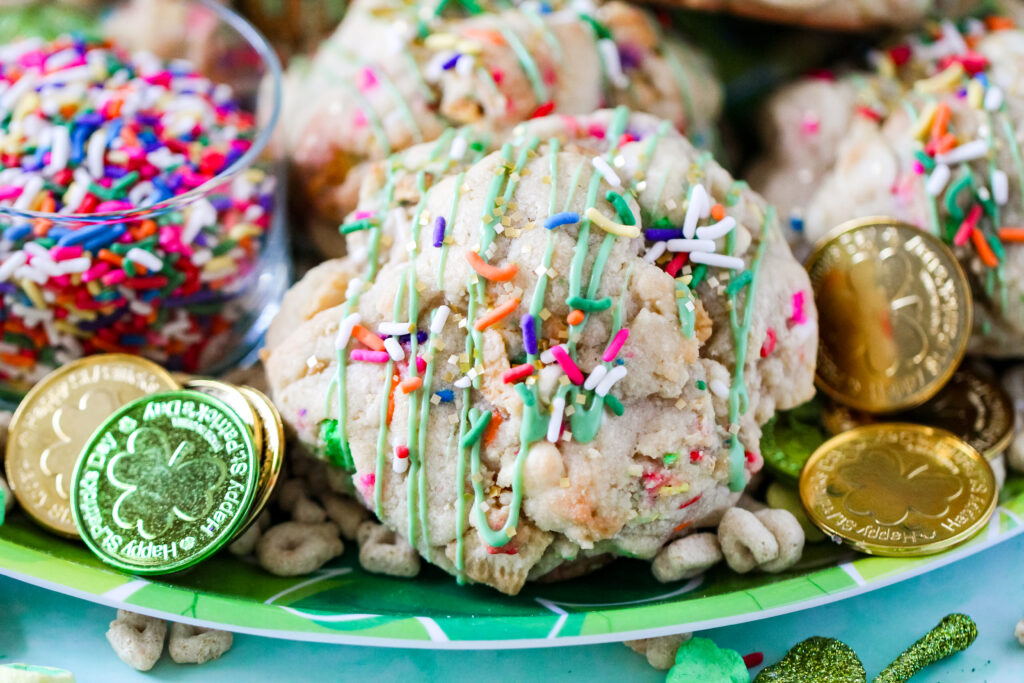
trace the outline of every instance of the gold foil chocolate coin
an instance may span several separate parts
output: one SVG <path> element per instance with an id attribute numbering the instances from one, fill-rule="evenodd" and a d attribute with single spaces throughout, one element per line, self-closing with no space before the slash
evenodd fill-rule
<path id="1" fill-rule="evenodd" d="M 1013 435 L 1014 413 L 1011 399 L 997 382 L 969 368 L 962 367 L 934 397 L 920 406 L 896 414 L 888 415 L 886 419 L 938 427 L 949 431 L 964 440 L 988 459 L 995 457 L 1007 448 Z M 824 407 L 822 421 L 830 433 L 837 434 L 859 426 L 877 422 L 881 418 L 834 403 Z"/>
<path id="2" fill-rule="evenodd" d="M 951 250 L 937 238 L 919 228 L 887 218 L 870 218 L 843 224 L 822 241 L 806 264 L 818 308 L 820 336 L 816 377 L 818 387 L 834 399 L 853 408 L 869 412 L 893 412 L 919 405 L 933 396 L 949 379 L 965 353 L 972 322 L 972 300 L 967 279 Z"/>
<path id="3" fill-rule="evenodd" d="M 840 539 L 864 553 L 887 556 L 916 556 L 936 553 L 968 540 L 987 523 L 996 506 L 996 485 L 993 471 L 984 457 L 954 434 L 931 427 L 901 423 L 864 425 L 834 437 L 819 447 L 804 466 L 799 483 L 800 496 L 811 520 L 827 534 Z"/>
<path id="4" fill-rule="evenodd" d="M 61 535 L 77 538 L 78 534 L 70 509 L 69 494 L 71 477 L 79 454 L 94 432 L 108 417 L 123 405 L 148 394 L 178 389 L 177 385 L 163 368 L 140 357 L 123 354 L 103 354 L 75 360 L 44 377 L 23 398 L 11 419 L 5 462 L 8 481 L 23 509 L 42 526 Z"/>
<path id="5" fill-rule="evenodd" d="M 259 516 L 273 492 L 280 474 L 283 462 L 285 438 L 283 422 L 277 409 L 266 395 L 251 387 L 243 386 L 238 389 L 249 401 L 259 415 L 262 432 L 263 447 L 260 459 L 260 469 L 257 492 L 248 516 L 240 530 L 240 533 L 250 526 Z"/>
<path id="6" fill-rule="evenodd" d="M 245 521 L 258 484 L 258 454 L 247 426 L 225 402 L 197 391 L 176 391 L 147 396 L 122 407 L 105 421 L 82 451 L 72 478 L 71 509 L 82 539 L 101 560 L 135 574 L 171 573 L 194 565 L 228 542 Z"/>

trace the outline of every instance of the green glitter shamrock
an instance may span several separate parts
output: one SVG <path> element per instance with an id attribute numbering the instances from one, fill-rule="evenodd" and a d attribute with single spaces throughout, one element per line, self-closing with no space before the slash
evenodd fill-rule
<path id="1" fill-rule="evenodd" d="M 866 679 L 866 672 L 856 653 L 847 645 L 836 639 L 815 636 L 797 644 L 778 662 L 763 669 L 754 680 L 754 683 L 801 683 L 812 681 L 819 683 L 864 683 Z"/>
<path id="2" fill-rule="evenodd" d="M 934 470 L 929 459 L 921 455 L 906 451 L 899 459 L 891 453 L 880 450 L 866 451 L 858 462 L 840 466 L 837 471 L 838 481 L 849 489 L 843 501 L 846 509 L 857 515 L 870 516 L 880 525 L 891 526 L 904 522 L 912 513 L 935 518 L 945 515 L 949 508 L 949 502 L 961 493 L 962 487 L 955 476 L 948 473 Z M 913 506 L 906 505 L 905 500 L 917 500 Z M 879 496 L 878 491 L 890 491 L 890 495 Z"/>
<path id="3" fill-rule="evenodd" d="M 750 683 L 749 673 L 742 658 L 736 651 L 718 647 L 711 639 L 695 637 L 682 644 L 676 654 L 675 664 L 667 674 L 666 683 Z"/>
<path id="4" fill-rule="evenodd" d="M 114 412 L 121 403 L 115 393 L 105 388 L 94 388 L 83 393 L 76 404 L 62 406 L 54 412 L 51 424 L 55 439 L 40 455 L 40 467 L 44 474 L 54 478 L 55 488 L 58 495 L 65 500 L 69 499 L 70 475 L 74 468 L 83 444 L 87 443 L 92 434 L 105 418 Z"/>
<path id="5" fill-rule="evenodd" d="M 189 457 L 193 450 L 192 443 L 182 442 L 172 451 L 164 433 L 150 427 L 140 427 L 127 438 L 127 450 L 117 453 L 111 460 L 107 468 L 107 477 L 111 484 L 124 491 L 115 502 L 112 512 L 113 519 L 122 529 L 136 528 L 141 537 L 151 540 L 166 532 L 176 519 L 193 521 L 207 514 L 214 502 L 213 492 L 227 476 L 226 464 L 216 459 L 198 456 Z"/>

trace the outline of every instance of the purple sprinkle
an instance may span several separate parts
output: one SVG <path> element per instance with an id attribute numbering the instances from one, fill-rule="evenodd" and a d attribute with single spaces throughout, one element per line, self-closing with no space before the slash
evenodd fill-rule
<path id="1" fill-rule="evenodd" d="M 128 309 L 122 308 L 109 315 L 101 316 L 92 321 L 82 321 L 76 324 L 78 327 L 87 331 L 95 331 L 109 326 L 117 321 Z"/>
<path id="2" fill-rule="evenodd" d="M 625 45 L 617 44 L 621 64 L 624 69 L 634 69 L 639 67 L 643 60 L 642 52 L 634 46 L 630 45 Z"/>
<path id="3" fill-rule="evenodd" d="M 218 211 L 225 211 L 231 208 L 233 204 L 231 197 L 224 195 L 218 195 L 210 197 L 209 201 L 212 207 Z"/>
<path id="4" fill-rule="evenodd" d="M 665 229 L 652 228 L 644 230 L 645 238 L 650 241 L 663 241 L 683 238 L 683 231 L 680 229 Z"/>
<path id="5" fill-rule="evenodd" d="M 435 220 L 433 236 L 433 247 L 441 247 L 443 244 L 445 236 L 446 222 L 445 218 L 439 215 Z"/>
<path id="6" fill-rule="evenodd" d="M 169 307 L 186 306 L 207 303 L 211 301 L 218 301 L 225 298 L 224 294 L 219 291 L 209 291 L 200 293 L 185 297 L 174 297 L 165 299 L 164 306 Z"/>
<path id="7" fill-rule="evenodd" d="M 126 175 L 127 175 L 128 171 L 124 168 L 116 166 L 105 166 L 105 174 L 109 177 L 117 179 L 121 178 Z"/>
<path id="8" fill-rule="evenodd" d="M 103 123 L 105 119 L 100 112 L 88 112 L 79 115 L 74 118 L 74 121 L 79 125 L 93 127 L 97 127 Z"/>
<path id="9" fill-rule="evenodd" d="M 460 53 L 456 53 L 442 64 L 442 70 L 449 70 L 455 67 L 456 64 L 462 55 Z"/>
<path id="10" fill-rule="evenodd" d="M 525 349 L 528 355 L 535 355 L 538 349 L 534 317 L 530 314 L 526 314 L 521 320 L 522 335 Z"/>

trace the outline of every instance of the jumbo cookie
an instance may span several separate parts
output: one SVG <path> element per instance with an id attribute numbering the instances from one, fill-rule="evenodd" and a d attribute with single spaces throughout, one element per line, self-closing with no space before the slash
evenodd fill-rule
<path id="1" fill-rule="evenodd" d="M 970 350 L 983 355 L 1000 356 L 1019 354 L 1019 339 L 1024 332 L 1024 236 L 1018 228 L 1024 218 L 1019 131 L 1024 114 L 1020 85 L 1024 34 L 1013 22 L 1021 10 L 1018 3 L 1004 3 L 1007 14 L 984 15 L 957 23 L 947 20 L 922 33 L 906 37 L 872 55 L 878 71 L 844 73 L 832 80 L 818 78 L 801 82 L 782 90 L 770 103 L 767 117 L 768 139 L 781 142 L 751 171 L 751 181 L 790 221 L 794 243 L 813 244 L 846 220 L 882 215 L 910 223 L 942 239 L 953 250 L 971 281 L 975 320 Z"/>
<path id="2" fill-rule="evenodd" d="M 503 8 L 487 3 L 463 3 L 472 11 L 460 11 L 454 2 L 416 8 L 389 0 L 363 0 L 353 3 L 337 31 L 323 43 L 311 62 L 295 64 L 289 69 L 280 142 L 287 153 L 304 207 L 334 230 L 343 215 L 354 207 L 366 162 L 378 160 L 416 144 L 433 140 L 449 127 L 469 124 L 501 136 L 526 119 L 553 113 L 581 114 L 618 104 L 659 115 L 686 132 L 709 143 L 721 103 L 721 90 L 704 58 L 644 10 L 624 3 L 529 3 Z M 320 245 L 330 256 L 342 253 L 339 246 L 318 235 Z"/>
<path id="3" fill-rule="evenodd" d="M 621 109 L 577 117 L 555 116 L 528 122 L 494 152 L 479 144 L 466 150 L 454 134 L 382 163 L 364 184 L 361 206 L 345 223 L 351 256 L 322 265 L 294 287 L 290 302 L 319 302 L 294 311 L 288 300 L 271 329 L 266 365 L 276 405 L 309 449 L 349 471 L 359 499 L 427 559 L 467 582 L 480 582 L 514 595 L 528 579 L 579 574 L 612 555 L 652 558 L 667 541 L 717 521 L 760 467 L 759 427 L 776 412 L 811 398 L 818 319 L 805 273 L 790 253 L 771 207 L 688 142 L 669 122 Z"/>

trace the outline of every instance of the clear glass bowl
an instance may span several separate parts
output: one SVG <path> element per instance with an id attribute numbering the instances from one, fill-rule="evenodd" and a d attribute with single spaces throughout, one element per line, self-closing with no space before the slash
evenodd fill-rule
<path id="1" fill-rule="evenodd" d="M 90 213 L 46 213 L 36 200 L 27 207 L 15 197 L 0 201 L 0 386 L 21 391 L 58 365 L 80 355 L 113 351 L 143 355 L 173 370 L 209 374 L 222 372 L 255 352 L 289 282 L 290 268 L 284 222 L 283 172 L 267 146 L 281 106 L 281 68 L 275 53 L 261 35 L 241 17 L 212 0 L 134 2 L 104 8 L 106 27 L 119 26 L 131 52 L 143 46 L 166 60 L 186 59 L 213 82 L 231 85 L 240 110 L 255 115 L 258 98 L 260 110 L 250 146 L 217 175 L 113 201 L 99 197 L 84 203 Z M 23 166 L 0 171 L 0 196 L 16 192 L 3 187 L 25 183 Z M 154 258 L 130 259 L 126 253 L 140 243 Z M 38 163 L 45 164 L 53 152 L 40 153 Z M 84 257 L 90 261 L 76 261 L 73 269 L 63 261 Z M 163 4 L 160 14 L 145 8 Z"/>

